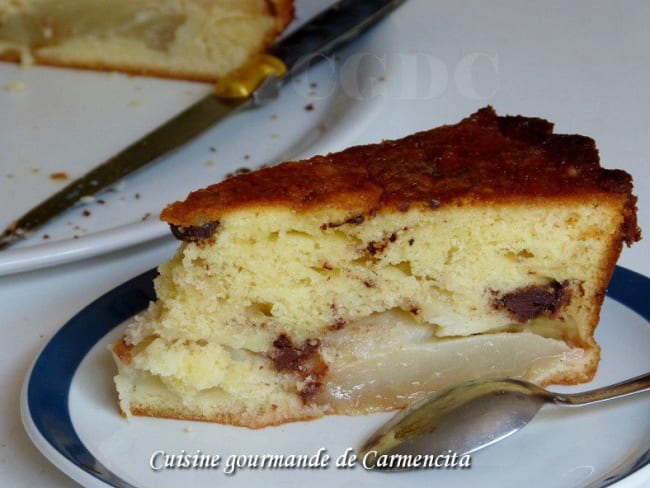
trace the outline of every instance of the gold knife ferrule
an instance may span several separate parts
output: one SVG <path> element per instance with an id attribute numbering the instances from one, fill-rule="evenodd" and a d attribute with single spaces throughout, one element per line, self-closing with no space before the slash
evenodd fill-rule
<path id="1" fill-rule="evenodd" d="M 269 76 L 273 75 L 277 77 L 281 77 L 287 72 L 287 68 L 282 60 L 274 56 L 267 54 L 260 54 L 254 56 L 242 66 L 234 70 L 217 82 L 215 86 L 215 93 L 218 98 L 227 99 L 241 99 L 250 97 L 264 80 Z"/>

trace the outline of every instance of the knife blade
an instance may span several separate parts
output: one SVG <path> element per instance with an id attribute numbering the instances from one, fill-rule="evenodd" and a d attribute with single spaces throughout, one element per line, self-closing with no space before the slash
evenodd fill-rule
<path id="1" fill-rule="evenodd" d="M 280 88 L 292 77 L 347 44 L 402 4 L 406 0 L 341 0 L 308 21 L 295 31 L 272 46 L 266 54 L 254 56 L 243 66 L 217 82 L 214 92 L 203 98 L 48 198 L 9 225 L 0 236 L 0 250 L 28 237 L 33 231 L 75 205 L 84 197 L 92 196 L 120 180 L 169 154 L 222 120 L 240 111 L 262 105 L 278 97 Z"/>

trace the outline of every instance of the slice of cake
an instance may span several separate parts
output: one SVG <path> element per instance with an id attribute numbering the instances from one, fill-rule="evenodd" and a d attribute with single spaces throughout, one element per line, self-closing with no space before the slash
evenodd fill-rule
<path id="1" fill-rule="evenodd" d="M 640 238 L 630 175 L 622 171 L 601 169 L 594 141 L 579 135 L 553 135 L 551 122 L 518 116 L 498 117 L 490 106 L 455 125 L 445 126 L 397 140 L 357 147 L 300 162 L 291 162 L 226 179 L 167 207 L 161 215 L 182 244 L 172 261 L 162 265 L 156 283 L 158 300 L 134 320 L 112 350 L 120 373 L 115 377 L 122 413 L 203 420 L 255 427 L 339 413 L 356 414 L 400 408 L 427 393 L 467 379 L 488 376 L 521 377 L 541 384 L 586 382 L 594 375 L 600 357 L 594 334 L 605 293 L 623 243 L 631 244 Z"/>
<path id="2" fill-rule="evenodd" d="M 264 50 L 293 18 L 293 0 L 0 0 L 0 59 L 62 66 L 123 71 L 141 74 L 209 81 L 214 81 L 242 64 L 253 54 Z"/>

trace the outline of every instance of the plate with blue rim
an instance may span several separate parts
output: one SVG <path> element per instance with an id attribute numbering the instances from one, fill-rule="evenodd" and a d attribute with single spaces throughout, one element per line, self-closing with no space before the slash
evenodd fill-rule
<path id="1" fill-rule="evenodd" d="M 90 304 L 71 319 L 48 342 L 27 373 L 21 396 L 21 416 L 28 435 L 45 457 L 81 485 L 102 487 L 231 486 L 336 486 L 423 486 L 431 485 L 460 487 L 481 486 L 573 487 L 638 486 L 650 482 L 650 395 L 646 394 L 582 409 L 544 408 L 532 424 L 508 440 L 473 455 L 469 467 L 450 467 L 386 474 L 364 469 L 361 459 L 350 467 L 336 466 L 391 414 L 376 414 L 359 417 L 331 416 L 308 422 L 299 422 L 256 430 L 208 423 L 139 417 L 127 419 L 119 414 L 112 380 L 115 370 L 108 348 L 122 333 L 125 321 L 146 307 L 154 297 L 153 282 L 157 272 L 153 269 L 125 283 Z M 650 278 L 618 266 L 606 295 L 596 336 L 602 348 L 602 361 L 595 379 L 588 385 L 553 388 L 559 391 L 577 391 L 610 384 L 650 370 Z M 262 455 L 283 455 L 283 460 L 298 455 L 321 460 L 310 467 L 291 469 L 255 466 Z M 201 466 L 191 466 L 195 459 L 203 459 Z"/>

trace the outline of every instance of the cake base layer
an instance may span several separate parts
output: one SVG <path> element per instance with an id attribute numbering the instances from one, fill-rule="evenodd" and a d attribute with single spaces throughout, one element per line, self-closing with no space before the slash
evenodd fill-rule
<path id="1" fill-rule="evenodd" d="M 320 346 L 320 353 L 327 366 L 327 376 L 322 386 L 306 403 L 303 389 L 310 378 L 300 381 L 290 372 L 279 373 L 272 358 L 241 349 L 235 350 L 206 342 L 191 344 L 166 343 L 158 338 L 152 338 L 146 349 L 133 356 L 129 348 L 115 348 L 116 360 L 122 365 L 126 356 L 135 361 L 132 367 L 124 365 L 116 379 L 122 410 L 131 414 L 210 421 L 253 427 L 259 427 L 319 417 L 326 414 L 360 414 L 401 408 L 429 393 L 467 380 L 485 377 L 505 377 L 520 378 L 542 384 L 570 369 L 577 371 L 596 368 L 599 350 L 586 351 L 578 347 L 571 348 L 561 340 L 543 337 L 527 329 L 517 332 L 498 332 L 459 338 L 437 339 L 430 328 L 419 324 L 404 312 L 392 311 L 366 318 L 328 336 Z M 174 380 L 174 373 L 196 378 L 195 388 Z M 178 371 L 189 361 L 202 371 Z M 217 377 L 204 374 L 212 368 L 219 371 Z"/>

